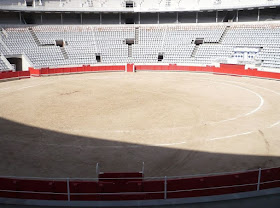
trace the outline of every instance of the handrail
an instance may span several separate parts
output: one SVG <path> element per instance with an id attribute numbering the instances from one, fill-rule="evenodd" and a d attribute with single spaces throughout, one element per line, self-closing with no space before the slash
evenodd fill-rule
<path id="1" fill-rule="evenodd" d="M 171 191 L 167 191 L 167 193 L 174 193 L 185 192 L 190 191 L 188 192 L 194 191 L 198 191 L 209 190 L 218 189 L 231 188 L 238 187 L 251 186 L 258 185 L 258 183 L 247 183 L 249 184 L 245 184 L 226 186 L 216 186 L 204 188 L 188 189 L 184 189 Z M 84 195 L 111 195 L 130 194 L 149 194 L 162 193 L 166 193 L 163 191 L 149 191 L 145 192 L 120 192 L 100 193 L 70 193 L 70 195 L 77 195 L 75 196 Z M 68 193 L 66 192 L 54 192 L 28 191 L 7 190 L 0 190 L 0 192 L 20 193 L 39 194 L 46 194 L 61 195 L 65 195 Z M 265 184 L 269 183 L 280 182 L 280 180 L 273 180 L 271 181 L 262 182 L 259 184 Z"/>
<path id="2" fill-rule="evenodd" d="M 251 170 L 244 170 L 228 172 L 211 173 L 199 174 L 184 175 L 178 176 L 169 176 L 153 177 L 143 177 L 145 178 L 139 177 L 133 177 L 125 178 L 127 177 L 117 178 L 102 178 L 102 180 L 116 180 L 133 179 L 131 180 L 140 179 L 149 180 L 160 179 L 164 180 L 165 178 L 166 177 L 168 178 L 166 179 L 183 179 L 190 178 L 207 177 L 214 176 L 227 175 L 236 174 L 247 173 L 257 171 L 260 169 L 253 169 Z M 71 180 L 75 180 L 88 181 L 88 180 L 92 181 L 96 180 L 96 181 L 100 178 L 78 178 L 72 177 L 74 178 L 67 177 L 69 178 L 64 177 L 58 178 L 35 177 L 21 176 L 0 176 L 0 178 L 20 179 L 28 179 L 33 180 L 31 179 L 37 180 L 35 179 L 42 180 L 67 180 L 68 178 Z M 263 168 L 260 170 L 267 170 L 276 168 L 280 168 L 280 167 L 273 167 L 271 168 Z"/>

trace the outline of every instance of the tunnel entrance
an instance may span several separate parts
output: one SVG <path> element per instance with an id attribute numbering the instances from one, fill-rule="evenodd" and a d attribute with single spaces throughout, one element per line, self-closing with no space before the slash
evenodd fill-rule
<path id="1" fill-rule="evenodd" d="M 8 58 L 7 59 L 11 65 L 12 65 L 16 72 L 17 71 L 23 71 L 22 64 L 22 58 L 12 57 Z"/>

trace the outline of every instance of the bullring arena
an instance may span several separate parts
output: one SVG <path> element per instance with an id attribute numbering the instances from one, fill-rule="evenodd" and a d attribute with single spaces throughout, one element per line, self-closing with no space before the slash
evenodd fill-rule
<path id="1" fill-rule="evenodd" d="M 0 7 L 0 207 L 11 208 L 36 207 L 178 207 L 203 208 L 232 207 L 276 208 L 280 206 L 280 36 L 280 0 L 155 0 L 1 0 Z"/>
<path id="2" fill-rule="evenodd" d="M 1 175 L 11 176 L 96 178 L 95 165 L 99 163 L 103 172 L 113 172 L 136 171 L 141 170 L 142 162 L 145 162 L 145 177 L 186 175 L 221 172 L 229 172 L 279 166 L 279 147 L 280 102 L 279 81 L 242 77 L 225 76 L 199 73 L 177 72 L 139 72 L 135 73 L 113 72 L 106 73 L 97 73 L 42 77 L 1 83 L 1 136 L 0 154 L 1 158 L 0 171 Z"/>

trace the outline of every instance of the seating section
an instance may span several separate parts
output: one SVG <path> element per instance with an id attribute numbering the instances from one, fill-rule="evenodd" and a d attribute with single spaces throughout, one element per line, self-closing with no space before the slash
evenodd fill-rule
<path id="1" fill-rule="evenodd" d="M 168 63 L 172 64 L 179 63 L 189 65 L 210 65 L 221 60 L 226 60 L 233 57 L 235 48 L 258 48 L 260 52 L 250 59 L 250 64 L 255 63 L 259 70 L 265 70 L 276 72 L 280 67 L 280 58 L 279 54 L 280 48 L 280 23 L 274 23 L 266 24 L 264 23 L 246 24 L 207 24 L 197 25 L 187 24 L 183 25 L 137 26 L 97 26 L 87 25 L 57 26 L 53 25 L 25 27 L 27 26 L 3 26 L 0 33 L 0 51 L 3 55 L 22 54 L 26 54 L 34 65 L 34 68 L 39 68 L 63 66 L 71 66 L 94 65 L 100 62 L 102 64 L 151 63 Z M 1 64 L 0 69 L 5 70 L 10 69 Z M 133 45 L 128 45 L 130 39 L 134 41 Z M 56 44 L 56 41 L 63 41 L 62 45 Z M 163 60 L 158 60 L 158 55 L 162 55 Z M 100 55 L 100 59 L 95 59 Z"/>
<path id="2" fill-rule="evenodd" d="M 4 56 L 4 55 L 0 53 L 0 72 L 3 71 L 10 71 L 14 70 L 14 68 L 7 60 Z"/>

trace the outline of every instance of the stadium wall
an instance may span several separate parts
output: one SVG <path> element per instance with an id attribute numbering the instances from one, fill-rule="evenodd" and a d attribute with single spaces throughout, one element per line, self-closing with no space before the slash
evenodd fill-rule
<path id="1" fill-rule="evenodd" d="M 177 71 L 200 72 L 204 72 L 218 74 L 254 77 L 280 80 L 280 73 L 261 71 L 254 68 L 246 69 L 244 65 L 222 64 L 218 67 L 212 66 L 187 66 L 174 64 L 160 65 L 154 65 L 126 64 L 128 65 L 122 64 L 124 65 L 105 65 L 93 66 L 87 65 L 75 67 L 65 67 L 49 68 L 35 69 L 30 66 L 29 71 L 20 71 L 16 72 L 8 71 L 0 72 L 0 80 L 12 79 L 17 78 L 27 78 L 31 76 L 39 76 L 59 74 L 80 73 L 92 72 L 119 71 L 125 71 L 129 72 L 140 71 Z"/>
<path id="2" fill-rule="evenodd" d="M 29 78 L 30 76 L 30 71 L 19 71 L 15 72 L 9 71 L 2 71 L 4 72 L 0 72 L 0 80 L 4 80 L 17 79 Z"/>
<path id="3" fill-rule="evenodd" d="M 29 178 L 29 179 L 10 177 L 0 177 L 0 203 L 12 203 L 12 199 L 18 199 L 25 200 L 29 205 L 33 204 L 41 205 L 52 202 L 52 205 L 61 205 L 66 202 L 69 204 L 72 202 L 91 202 L 103 207 L 106 202 L 111 202 L 111 206 L 115 206 L 122 202 L 127 205 L 139 205 L 144 204 L 148 205 L 161 204 L 170 204 L 169 200 L 173 200 L 172 205 L 181 202 L 180 199 L 191 199 L 192 202 L 201 202 L 200 197 L 213 197 L 207 199 L 210 201 L 237 199 L 238 194 L 243 193 L 243 197 L 250 197 L 268 194 L 275 190 L 279 195 L 280 191 L 280 168 L 271 168 L 269 169 L 262 169 L 243 172 L 230 173 L 222 174 L 187 177 L 136 178 L 109 178 L 106 182 L 106 178 L 98 179 L 57 179 Z M 18 200 L 14 202 L 18 203 L 23 201 Z"/>

